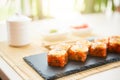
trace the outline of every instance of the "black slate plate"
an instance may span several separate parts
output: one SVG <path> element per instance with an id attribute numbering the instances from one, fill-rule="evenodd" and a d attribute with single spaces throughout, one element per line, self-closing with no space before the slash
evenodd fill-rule
<path id="1" fill-rule="evenodd" d="M 58 67 L 54 67 L 48 66 L 47 61 L 47 53 L 40 53 L 42 54 L 33 55 L 26 57 L 24 57 L 24 60 L 35 70 L 40 74 L 38 75 L 40 75 L 46 80 L 51 80 L 62 77 L 66 75 L 67 75 L 78 72 L 92 68 L 102 65 L 107 64 L 113 62 L 120 61 L 120 54 L 113 53 L 109 53 L 106 58 L 100 58 L 96 57 L 88 56 L 86 61 L 85 63 L 73 61 L 69 61 L 67 65 L 63 68 Z"/>

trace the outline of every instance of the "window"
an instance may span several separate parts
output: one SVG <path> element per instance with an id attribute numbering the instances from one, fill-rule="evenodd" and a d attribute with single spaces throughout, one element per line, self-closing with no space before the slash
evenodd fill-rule
<path id="1" fill-rule="evenodd" d="M 0 17 L 0 21 L 2 19 L 8 18 L 7 17 L 12 15 L 13 14 L 17 12 L 17 13 L 21 13 L 30 17 L 34 19 L 49 18 L 54 17 L 58 18 L 67 17 L 78 14 L 82 13 L 86 13 L 103 12 L 106 8 L 109 0 L 0 0 L 0 15 L 3 17 Z M 112 2 L 112 10 L 114 10 L 114 3 L 113 5 L 114 1 L 112 0 L 111 0 Z"/>

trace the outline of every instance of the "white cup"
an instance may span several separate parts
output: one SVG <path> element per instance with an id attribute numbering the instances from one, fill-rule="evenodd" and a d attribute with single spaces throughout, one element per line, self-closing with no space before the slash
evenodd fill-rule
<path id="1" fill-rule="evenodd" d="M 31 19 L 25 16 L 20 15 L 16 15 L 7 20 L 8 32 L 8 39 L 9 45 L 14 46 L 24 46 L 30 44 L 30 39 L 31 41 L 29 31 L 30 27 L 29 29 L 30 26 L 29 25 L 31 21 Z"/>

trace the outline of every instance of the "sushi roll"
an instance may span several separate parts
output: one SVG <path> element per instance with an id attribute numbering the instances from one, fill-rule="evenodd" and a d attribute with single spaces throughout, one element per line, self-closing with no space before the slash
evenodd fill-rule
<path id="1" fill-rule="evenodd" d="M 48 64 L 48 65 L 53 66 L 59 67 L 63 67 L 67 64 L 68 60 L 68 55 L 66 51 L 64 50 L 52 49 L 54 50 L 51 50 L 49 51 L 47 56 Z"/>
<path id="2" fill-rule="evenodd" d="M 60 43 L 56 45 L 50 47 L 50 49 L 59 49 L 66 50 L 67 51 L 71 45 L 71 44 L 63 42 L 64 43 Z"/>
<path id="3" fill-rule="evenodd" d="M 108 50 L 110 52 L 116 53 L 120 53 L 120 36 L 112 36 L 110 37 L 109 37 Z"/>
<path id="4" fill-rule="evenodd" d="M 87 57 L 88 50 L 88 46 L 81 44 L 75 44 L 71 46 L 68 50 L 68 56 L 69 60 L 80 61 L 85 62 Z"/>
<path id="5" fill-rule="evenodd" d="M 92 43 L 89 49 L 89 55 L 93 56 L 102 57 L 106 57 L 107 53 L 107 45 L 101 42 L 94 42 L 96 43 Z"/>
<path id="6" fill-rule="evenodd" d="M 94 42 L 101 42 L 106 44 L 107 46 L 108 44 L 108 38 L 98 38 L 93 41 Z"/>
<path id="7" fill-rule="evenodd" d="M 82 45 L 81 44 L 88 46 L 88 48 L 89 48 L 92 42 L 91 42 L 87 40 L 83 39 L 83 40 L 76 41 L 76 44 Z"/>

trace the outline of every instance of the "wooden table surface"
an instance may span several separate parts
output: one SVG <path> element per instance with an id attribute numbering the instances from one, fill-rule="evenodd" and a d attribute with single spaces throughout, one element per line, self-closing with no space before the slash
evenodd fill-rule
<path id="1" fill-rule="evenodd" d="M 49 51 L 42 45 L 47 42 L 45 42 L 42 40 L 41 39 L 41 38 L 36 37 L 36 35 L 31 38 L 34 38 L 34 40 L 32 40 L 31 44 L 27 46 L 21 47 L 13 47 L 9 46 L 8 42 L 6 41 L 1 41 L 0 44 L 0 57 L 2 57 L 13 69 L 13 71 L 14 69 L 16 73 L 17 72 L 20 77 L 24 80 L 43 80 L 43 78 L 33 69 L 23 60 L 23 57 L 31 55 L 38 54 L 42 52 Z M 81 72 L 69 75 L 62 78 L 57 79 L 60 80 L 58 79 L 62 80 L 77 79 L 80 79 L 89 75 L 99 72 L 110 69 L 116 67 L 120 66 L 120 62 L 115 62 L 117 63 L 113 63 L 98 67 L 97 67 L 93 69 L 88 70 Z M 115 30 L 116 32 L 118 28 L 117 26 L 117 29 L 113 29 L 114 31 L 116 35 L 117 31 L 116 33 Z M 74 39 L 80 39 L 75 37 L 74 37 Z M 34 33 L 37 34 L 37 32 Z M 90 34 L 89 36 L 91 36 Z"/>

